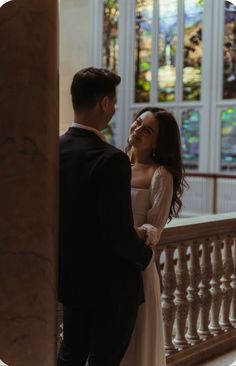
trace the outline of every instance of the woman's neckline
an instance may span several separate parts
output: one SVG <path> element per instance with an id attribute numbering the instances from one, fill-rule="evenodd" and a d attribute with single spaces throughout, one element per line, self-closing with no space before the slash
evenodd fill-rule
<path id="1" fill-rule="evenodd" d="M 162 165 L 158 166 L 156 170 L 154 172 L 151 180 L 150 187 L 148 188 L 144 188 L 130 187 L 133 189 L 137 190 L 141 190 L 150 191 L 154 177 L 158 171 L 159 171 L 162 166 L 160 166 Z"/>
<path id="2" fill-rule="evenodd" d="M 131 187 L 131 189 L 137 190 L 141 190 L 148 191 L 151 189 L 149 188 L 143 188 Z"/>

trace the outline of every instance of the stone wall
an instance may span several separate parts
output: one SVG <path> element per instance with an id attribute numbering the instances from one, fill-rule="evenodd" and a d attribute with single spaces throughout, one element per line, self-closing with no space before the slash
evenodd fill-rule
<path id="1" fill-rule="evenodd" d="M 90 30 L 89 7 L 89 0 L 60 0 L 60 41 L 59 45 L 60 55 L 60 133 L 63 133 L 68 127 L 73 118 L 73 113 L 70 95 L 70 86 L 73 75 L 78 70 L 89 65 L 89 44 Z"/>

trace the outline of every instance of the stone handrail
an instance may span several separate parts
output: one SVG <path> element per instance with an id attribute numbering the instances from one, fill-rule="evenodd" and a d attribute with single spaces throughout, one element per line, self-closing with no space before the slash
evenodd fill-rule
<path id="1" fill-rule="evenodd" d="M 236 339 L 236 213 L 212 215 L 196 218 L 175 220 L 166 226 L 156 250 L 157 265 L 162 285 L 162 306 L 164 323 L 165 347 L 168 365 L 174 366 L 181 365 L 196 365 L 200 360 L 207 359 L 221 351 L 222 352 L 232 347 Z"/>
<path id="2" fill-rule="evenodd" d="M 156 261 L 162 287 L 162 295 L 161 299 L 163 312 L 166 356 L 168 366 L 196 365 L 200 361 L 206 360 L 235 346 L 236 336 L 236 213 L 211 215 L 196 218 L 175 220 L 166 226 L 156 249 Z M 60 342 L 62 315 L 62 309 L 59 305 L 58 312 L 58 346 Z"/>

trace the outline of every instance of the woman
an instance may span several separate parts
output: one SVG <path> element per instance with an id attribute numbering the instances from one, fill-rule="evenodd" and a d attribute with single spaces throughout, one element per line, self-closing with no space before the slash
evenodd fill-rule
<path id="1" fill-rule="evenodd" d="M 146 244 L 155 246 L 159 240 L 162 231 L 167 221 L 177 217 L 182 205 L 181 198 L 186 183 L 184 177 L 184 170 L 181 157 L 180 135 L 177 123 L 174 117 L 164 109 L 148 107 L 140 111 L 131 125 L 127 151 L 131 160 L 132 168 L 131 193 L 135 226 L 140 237 L 146 238 Z M 129 347 L 120 366 L 166 366 L 164 347 L 162 316 L 160 300 L 160 289 L 159 278 L 154 262 L 143 272 L 143 278 L 145 297 L 145 303 L 140 306 L 135 327 Z"/>

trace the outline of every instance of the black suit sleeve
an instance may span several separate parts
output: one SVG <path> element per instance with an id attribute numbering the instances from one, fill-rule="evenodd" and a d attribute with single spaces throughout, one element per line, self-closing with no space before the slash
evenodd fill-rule
<path id="1" fill-rule="evenodd" d="M 141 241 L 137 235 L 133 227 L 133 216 L 131 202 L 130 182 L 131 178 L 131 169 L 128 157 L 123 152 L 119 152 L 104 160 L 104 162 L 99 169 L 98 191 L 99 217 L 102 237 L 112 251 L 114 255 L 121 257 L 133 264 L 140 270 L 144 270 L 149 263 L 153 254 L 152 250 Z"/>

